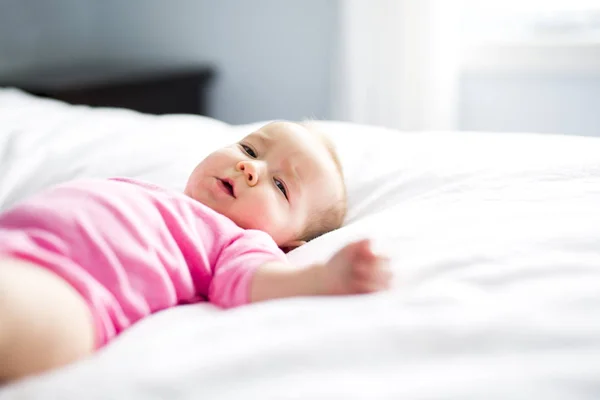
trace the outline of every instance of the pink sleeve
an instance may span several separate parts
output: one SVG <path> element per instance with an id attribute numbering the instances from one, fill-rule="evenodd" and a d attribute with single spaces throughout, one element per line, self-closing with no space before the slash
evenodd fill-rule
<path id="1" fill-rule="evenodd" d="M 254 230 L 245 230 L 235 237 L 221 252 L 217 259 L 212 280 L 210 285 L 208 298 L 210 302 L 224 308 L 228 308 L 250 303 L 250 287 L 252 278 L 257 268 L 268 262 L 288 262 L 284 254 L 266 233 Z"/>

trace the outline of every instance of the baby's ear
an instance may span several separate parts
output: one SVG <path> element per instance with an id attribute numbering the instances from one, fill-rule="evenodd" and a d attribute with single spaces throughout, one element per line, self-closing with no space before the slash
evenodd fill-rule
<path id="1" fill-rule="evenodd" d="M 280 246 L 280 248 L 283 252 L 287 254 L 289 252 L 301 246 L 307 242 L 305 241 L 292 241 L 290 242 L 289 242 L 284 245 Z"/>

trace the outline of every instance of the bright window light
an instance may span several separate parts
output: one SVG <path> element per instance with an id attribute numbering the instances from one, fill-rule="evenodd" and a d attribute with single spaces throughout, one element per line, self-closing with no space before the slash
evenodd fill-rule
<path id="1" fill-rule="evenodd" d="M 478 44 L 494 42 L 520 42 L 557 43 L 561 42 L 600 43 L 600 1 L 596 0 L 523 0 L 487 1 L 463 0 L 461 9 L 462 21 L 461 27 L 464 44 Z"/>

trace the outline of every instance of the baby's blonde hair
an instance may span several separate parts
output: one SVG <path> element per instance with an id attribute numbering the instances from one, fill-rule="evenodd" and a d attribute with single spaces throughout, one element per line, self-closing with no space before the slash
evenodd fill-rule
<path id="1" fill-rule="evenodd" d="M 341 227 L 346 216 L 347 210 L 347 195 L 343 169 L 334 144 L 329 137 L 325 134 L 314 120 L 306 120 L 298 123 L 320 139 L 328 151 L 337 168 L 342 186 L 342 198 L 336 199 L 331 203 L 319 210 L 315 210 L 309 219 L 305 227 L 298 240 L 306 241 L 307 242 L 336 229 Z"/>

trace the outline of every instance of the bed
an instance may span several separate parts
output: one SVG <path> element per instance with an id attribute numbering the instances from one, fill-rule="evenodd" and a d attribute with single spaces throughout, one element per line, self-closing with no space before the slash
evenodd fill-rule
<path id="1" fill-rule="evenodd" d="M 455 132 L 403 132 L 378 127 L 331 121 L 319 122 L 338 146 L 348 185 L 349 213 L 345 226 L 287 254 L 298 266 L 324 260 L 345 243 L 358 238 L 371 237 L 377 250 L 390 255 L 395 275 L 392 291 L 353 297 L 287 299 L 222 311 L 209 304 L 190 305 L 159 313 L 137 324 L 102 351 L 80 363 L 0 389 L 0 400 L 16 398 L 39 399 L 243 399 L 600 399 L 600 138 L 526 133 Z M 0 90 L 0 210 L 52 184 L 80 177 L 129 176 L 182 190 L 192 167 L 213 149 L 238 139 L 263 123 L 233 126 L 207 117 L 187 115 L 152 116 L 121 109 L 97 109 L 40 98 L 5 87 Z"/>

